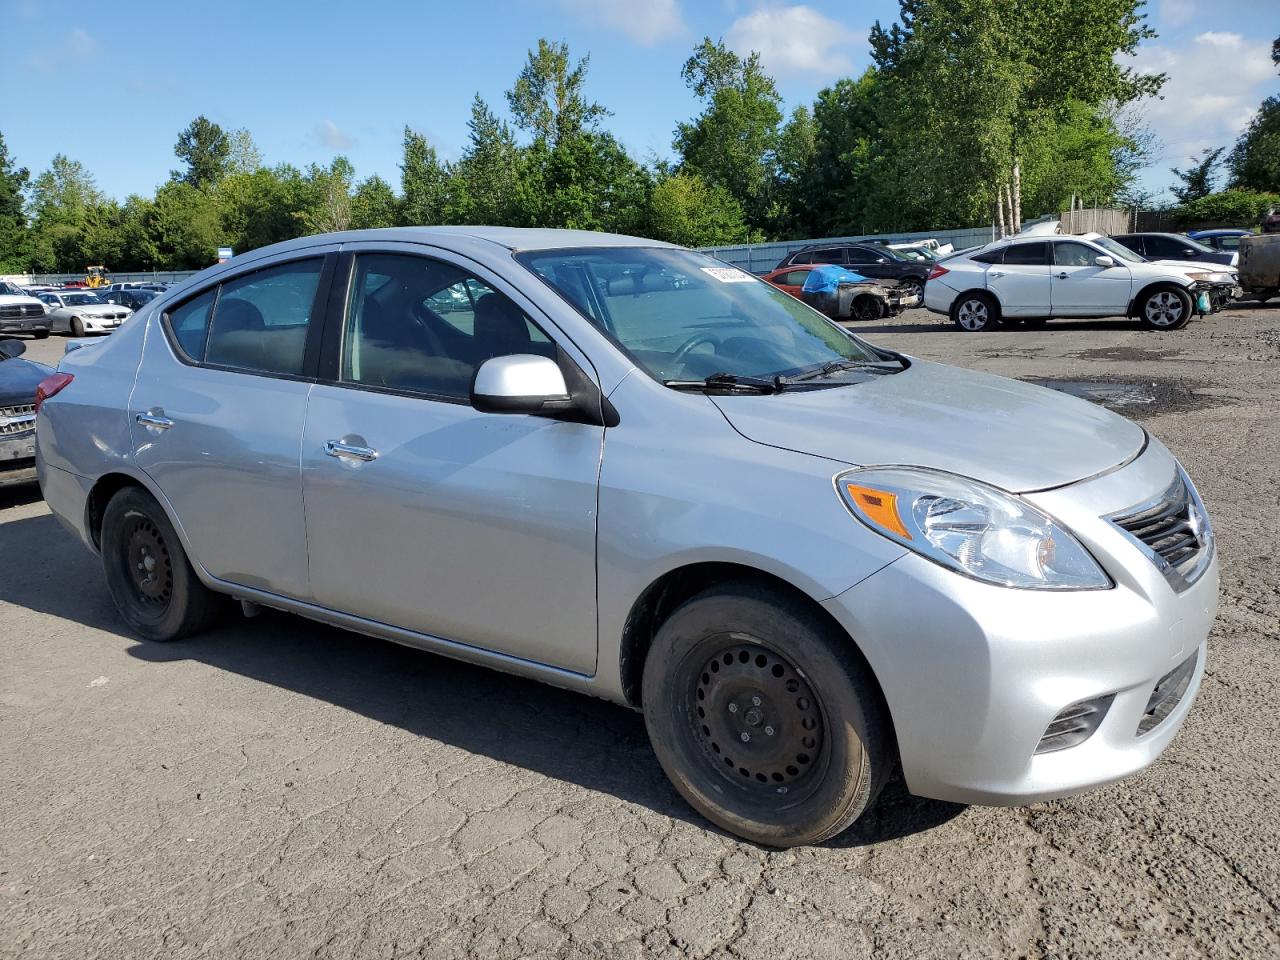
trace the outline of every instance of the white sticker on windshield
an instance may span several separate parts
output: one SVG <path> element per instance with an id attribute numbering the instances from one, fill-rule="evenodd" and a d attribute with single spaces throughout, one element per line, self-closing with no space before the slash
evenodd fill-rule
<path id="1" fill-rule="evenodd" d="M 701 270 L 723 283 L 732 283 L 749 282 L 755 279 L 753 275 L 733 267 L 702 267 Z"/>

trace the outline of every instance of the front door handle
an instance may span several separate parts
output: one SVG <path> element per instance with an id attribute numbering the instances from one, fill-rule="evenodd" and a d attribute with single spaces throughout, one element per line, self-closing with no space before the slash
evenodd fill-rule
<path id="1" fill-rule="evenodd" d="M 325 443 L 324 447 L 325 453 L 329 456 L 341 459 L 365 461 L 366 462 L 375 460 L 379 453 L 372 448 L 350 444 L 335 440 L 330 440 Z"/>
<path id="2" fill-rule="evenodd" d="M 136 415 L 135 422 L 150 429 L 159 430 L 167 430 L 174 426 L 175 422 L 163 415 L 163 411 L 156 408 Z"/>
<path id="3" fill-rule="evenodd" d="M 1057 279 L 1061 279 L 1065 280 L 1069 277 L 1068 273 L 1064 272 L 1057 273 Z"/>

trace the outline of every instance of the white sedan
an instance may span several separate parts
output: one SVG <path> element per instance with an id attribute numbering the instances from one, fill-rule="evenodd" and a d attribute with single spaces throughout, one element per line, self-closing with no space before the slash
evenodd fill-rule
<path id="1" fill-rule="evenodd" d="M 80 338 L 92 333 L 108 333 L 121 325 L 132 313 L 130 309 L 104 300 L 95 293 L 87 291 L 59 291 L 55 292 L 42 292 L 36 295 L 48 307 L 52 333 L 68 333 Z"/>

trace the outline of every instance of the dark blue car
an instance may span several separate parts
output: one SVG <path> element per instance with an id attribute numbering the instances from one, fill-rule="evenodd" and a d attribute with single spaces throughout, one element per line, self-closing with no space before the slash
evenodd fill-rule
<path id="1" fill-rule="evenodd" d="M 37 385 L 54 371 L 49 366 L 20 358 L 25 351 L 25 343 L 15 339 L 0 340 L 0 487 L 35 481 L 35 400 Z"/>

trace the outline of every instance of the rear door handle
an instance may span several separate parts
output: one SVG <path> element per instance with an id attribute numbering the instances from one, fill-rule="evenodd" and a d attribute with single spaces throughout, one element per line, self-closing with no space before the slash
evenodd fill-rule
<path id="1" fill-rule="evenodd" d="M 1001 271 L 990 271 L 989 276 L 994 279 L 1004 277 L 1005 273 Z"/>
<path id="2" fill-rule="evenodd" d="M 138 424 L 151 429 L 160 430 L 165 430 L 169 429 L 175 425 L 174 421 L 164 416 L 162 412 L 154 409 L 136 415 L 135 420 Z"/>
<path id="3" fill-rule="evenodd" d="M 340 459 L 355 460 L 368 462 L 377 459 L 378 451 L 368 447 L 349 444 L 340 441 L 330 440 L 325 443 L 324 448 L 326 455 Z"/>

